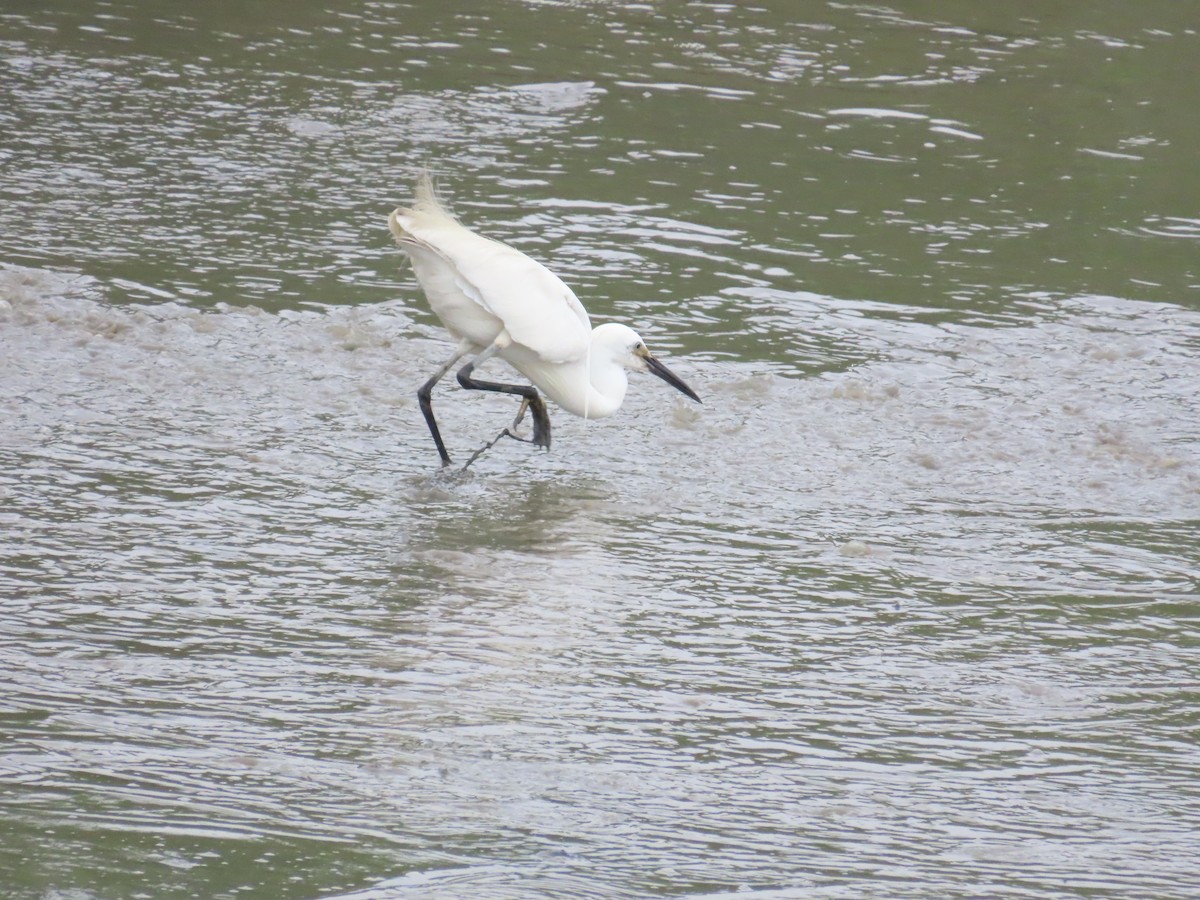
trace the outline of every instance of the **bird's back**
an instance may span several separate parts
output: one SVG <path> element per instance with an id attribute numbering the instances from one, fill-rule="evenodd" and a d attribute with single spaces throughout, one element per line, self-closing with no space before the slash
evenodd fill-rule
<path id="1" fill-rule="evenodd" d="M 388 223 L 398 242 L 412 259 L 415 273 L 433 309 L 450 332 L 485 348 L 505 329 L 513 341 L 526 346 L 547 362 L 568 362 L 585 356 L 591 331 L 588 315 L 570 288 L 544 266 L 514 248 L 474 233 L 460 224 L 438 201 L 427 172 L 418 181 L 414 206 L 393 211 Z"/>

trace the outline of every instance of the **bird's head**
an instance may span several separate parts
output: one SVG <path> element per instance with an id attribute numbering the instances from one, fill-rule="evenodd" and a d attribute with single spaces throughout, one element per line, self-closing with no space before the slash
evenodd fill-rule
<path id="1" fill-rule="evenodd" d="M 700 402 L 700 398 L 691 388 L 650 353 L 645 343 L 635 331 L 623 324 L 609 323 L 595 328 L 591 352 L 606 354 L 611 361 L 627 369 L 638 372 L 650 372 L 695 401 Z"/>

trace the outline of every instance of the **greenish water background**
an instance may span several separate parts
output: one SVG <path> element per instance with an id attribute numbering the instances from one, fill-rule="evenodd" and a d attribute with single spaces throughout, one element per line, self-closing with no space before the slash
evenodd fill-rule
<path id="1" fill-rule="evenodd" d="M 1199 39 L 1192 4 L 765 3 L 118 3 L 4 3 L 0 20 L 0 893 L 15 897 L 469 897 L 715 895 L 747 889 L 795 897 L 1192 896 L 1200 879 L 1200 752 L 1196 751 L 1200 384 Z M 698 408 L 641 379 L 618 417 L 594 424 L 556 414 L 553 453 L 500 445 L 461 483 L 443 483 L 413 392 L 449 349 L 385 228 L 424 164 L 464 221 L 551 264 L 598 320 L 628 320 L 705 398 Z M 462 458 L 512 415 L 511 403 L 445 388 L 436 407 L 453 453 Z"/>

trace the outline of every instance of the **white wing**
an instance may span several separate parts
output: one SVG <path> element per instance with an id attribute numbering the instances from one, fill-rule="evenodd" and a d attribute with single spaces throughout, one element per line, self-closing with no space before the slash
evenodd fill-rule
<path id="1" fill-rule="evenodd" d="M 499 319 L 514 341 L 531 349 L 547 362 L 566 362 L 583 358 L 589 345 L 591 330 L 590 321 L 585 309 L 569 287 L 545 267 L 516 249 L 473 233 L 440 209 L 397 210 L 392 219 L 403 229 L 402 243 L 413 242 L 436 253 L 454 269 L 457 286 L 464 294 Z"/>

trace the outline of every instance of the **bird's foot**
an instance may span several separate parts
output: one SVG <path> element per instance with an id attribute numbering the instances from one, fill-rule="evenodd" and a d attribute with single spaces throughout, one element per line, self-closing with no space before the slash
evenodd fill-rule
<path id="1" fill-rule="evenodd" d="M 459 472 L 466 472 L 469 467 L 480 457 L 498 443 L 505 437 L 509 437 L 522 442 L 530 442 L 531 439 L 522 436 L 513 431 L 511 427 L 506 427 L 493 439 L 486 443 L 472 454 Z"/>
<path id="2" fill-rule="evenodd" d="M 464 472 L 481 456 L 506 437 L 525 443 L 531 443 L 549 451 L 551 439 L 551 425 L 545 402 L 541 396 L 531 398 L 525 397 L 512 424 L 504 429 L 493 439 L 482 446 L 471 455 L 460 471 Z M 526 436 L 517 430 L 527 411 L 531 412 L 533 421 L 533 437 Z"/>
<path id="3" fill-rule="evenodd" d="M 533 398 L 524 397 L 513 423 L 506 431 L 513 439 L 533 444 L 549 451 L 551 440 L 551 425 L 547 409 L 544 401 L 541 397 Z M 518 430 L 527 411 L 531 411 L 533 420 L 533 433 L 531 438 Z"/>
<path id="4" fill-rule="evenodd" d="M 501 436 L 507 436 L 515 440 L 525 443 L 535 443 L 534 438 L 525 432 L 517 430 L 514 426 L 510 426 L 504 430 Z"/>
<path id="5" fill-rule="evenodd" d="M 540 434 L 536 424 L 536 415 L 535 418 L 535 428 L 533 437 L 528 437 L 517 432 L 510 426 L 505 428 L 493 439 L 482 446 L 471 455 L 460 471 L 465 472 L 476 460 L 506 437 L 525 443 L 532 443 L 545 449 L 549 449 L 549 423 L 547 418 L 545 424 L 545 431 Z"/>
<path id="6" fill-rule="evenodd" d="M 517 413 L 514 419 L 511 427 L 513 430 L 517 429 L 523 420 L 526 412 L 530 406 L 530 400 L 527 396 L 523 397 Z"/>

